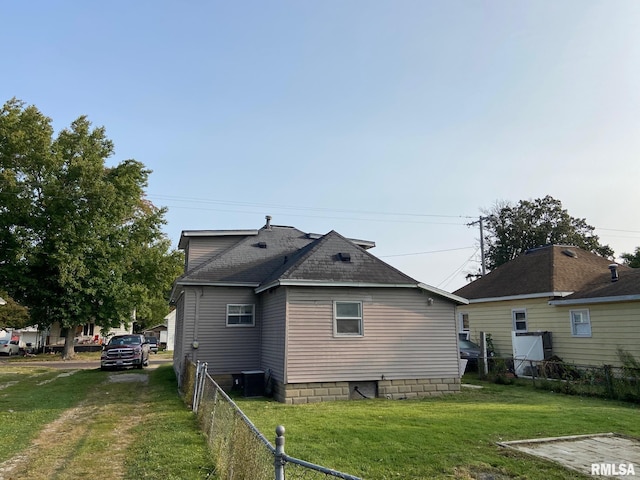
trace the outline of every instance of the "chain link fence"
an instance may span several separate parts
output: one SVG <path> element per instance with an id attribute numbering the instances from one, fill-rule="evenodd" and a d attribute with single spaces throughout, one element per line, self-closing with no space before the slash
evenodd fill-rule
<path id="1" fill-rule="evenodd" d="M 347 480 L 362 480 L 357 477 L 339 472 L 286 455 L 284 451 L 284 427 L 280 426 L 276 430 L 276 447 L 261 433 L 208 373 L 206 363 L 194 363 L 186 360 L 181 385 L 181 389 L 186 404 L 190 406 L 196 415 L 200 427 L 208 439 L 208 445 L 216 466 L 216 474 L 218 478 L 228 480 L 303 480 L 316 480 L 332 478 L 339 478 Z"/>
<path id="2" fill-rule="evenodd" d="M 630 367 L 617 367 L 609 365 L 598 366 L 573 364 L 555 360 L 538 361 L 515 359 L 511 357 L 490 357 L 488 361 L 488 378 L 498 383 L 511 383 L 516 378 L 529 379 L 536 388 L 556 391 L 568 394 L 600 397 L 640 403 L 640 368 Z M 515 375 L 516 371 L 523 372 L 519 375 Z"/>

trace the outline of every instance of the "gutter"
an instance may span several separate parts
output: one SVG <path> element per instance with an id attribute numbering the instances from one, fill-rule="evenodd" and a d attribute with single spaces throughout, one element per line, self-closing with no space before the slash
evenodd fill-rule
<path id="1" fill-rule="evenodd" d="M 633 295 L 612 296 L 604 297 L 578 298 L 574 299 L 558 300 L 553 300 L 549 301 L 549 305 L 584 305 L 591 304 L 614 303 L 634 301 L 640 301 L 640 294 L 635 294 Z"/>
<path id="2" fill-rule="evenodd" d="M 344 282 L 326 281 L 304 280 L 277 280 L 261 286 L 257 287 L 254 293 L 259 293 L 278 286 L 305 286 L 328 287 L 344 287 L 365 288 L 369 287 L 374 288 L 416 288 L 417 284 L 386 284 L 363 282 Z"/>
<path id="3" fill-rule="evenodd" d="M 428 285 L 423 283 L 418 283 L 417 287 L 426 291 L 431 292 L 460 304 L 465 305 L 469 304 L 471 302 L 467 299 Z"/>
<path id="4" fill-rule="evenodd" d="M 514 295 L 510 296 L 496 297 L 489 297 L 483 298 L 469 299 L 468 303 L 471 304 L 477 303 L 494 302 L 516 300 L 556 297 L 566 297 L 576 292 L 542 292 L 544 293 L 526 294 Z"/>

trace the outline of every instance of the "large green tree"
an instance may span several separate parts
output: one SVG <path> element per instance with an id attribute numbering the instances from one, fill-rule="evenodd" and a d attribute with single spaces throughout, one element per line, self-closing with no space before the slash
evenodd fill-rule
<path id="1" fill-rule="evenodd" d="M 623 253 L 621 256 L 625 264 L 632 268 L 640 268 L 640 247 L 636 247 L 634 254 L 628 253 Z"/>
<path id="2" fill-rule="evenodd" d="M 162 232 L 165 210 L 156 208 L 143 197 L 150 171 L 136 160 L 126 160 L 114 166 L 107 166 L 106 161 L 113 153 L 113 144 L 106 136 L 104 128 L 93 128 L 87 118 L 81 116 L 55 137 L 50 119 L 33 107 L 13 98 L 0 111 L 0 283 L 14 299 L 29 308 L 33 324 L 49 325 L 57 321 L 67 331 L 64 355 L 68 359 L 74 355 L 73 343 L 75 328 L 91 321 L 106 329 L 131 322 L 133 312 L 139 312 L 144 319 L 161 314 L 158 309 L 181 265 L 180 254 L 170 251 L 170 244 Z"/>
<path id="3" fill-rule="evenodd" d="M 519 201 L 517 205 L 506 203 L 497 203 L 483 218 L 486 232 L 485 243 L 485 258 L 488 269 L 493 269 L 515 258 L 522 253 L 529 249 L 551 244 L 573 245 L 605 257 L 611 257 L 614 252 L 609 246 L 601 245 L 598 236 L 594 234 L 595 227 L 588 225 L 585 219 L 571 217 L 560 201 L 549 196 L 540 199 Z"/>

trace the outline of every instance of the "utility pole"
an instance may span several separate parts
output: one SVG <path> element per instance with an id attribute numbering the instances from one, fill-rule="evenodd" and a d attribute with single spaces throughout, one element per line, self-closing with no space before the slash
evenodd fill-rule
<path id="1" fill-rule="evenodd" d="M 479 224 L 480 232 L 480 240 L 481 262 L 481 273 L 483 277 L 486 273 L 486 266 L 485 259 L 484 244 L 483 221 L 485 217 L 480 216 L 478 221 L 472 222 L 466 225 L 473 226 Z"/>

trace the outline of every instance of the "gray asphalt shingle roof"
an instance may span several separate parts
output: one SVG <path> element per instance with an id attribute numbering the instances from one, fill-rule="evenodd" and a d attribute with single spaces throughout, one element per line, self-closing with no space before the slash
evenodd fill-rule
<path id="1" fill-rule="evenodd" d="M 257 235 L 247 237 L 181 277 L 180 281 L 184 283 L 230 283 L 262 285 L 282 279 L 327 282 L 340 282 L 390 284 L 417 284 L 418 282 L 382 261 L 348 239 L 333 231 L 316 239 L 292 227 L 271 226 L 258 231 Z M 341 253 L 350 255 L 350 261 L 343 261 L 337 256 Z"/>
<path id="2" fill-rule="evenodd" d="M 381 284 L 418 284 L 416 280 L 392 267 L 334 231 L 332 231 L 301 250 L 271 274 L 263 283 L 268 284 L 277 280 L 302 280 L 324 282 L 370 283 Z"/>

